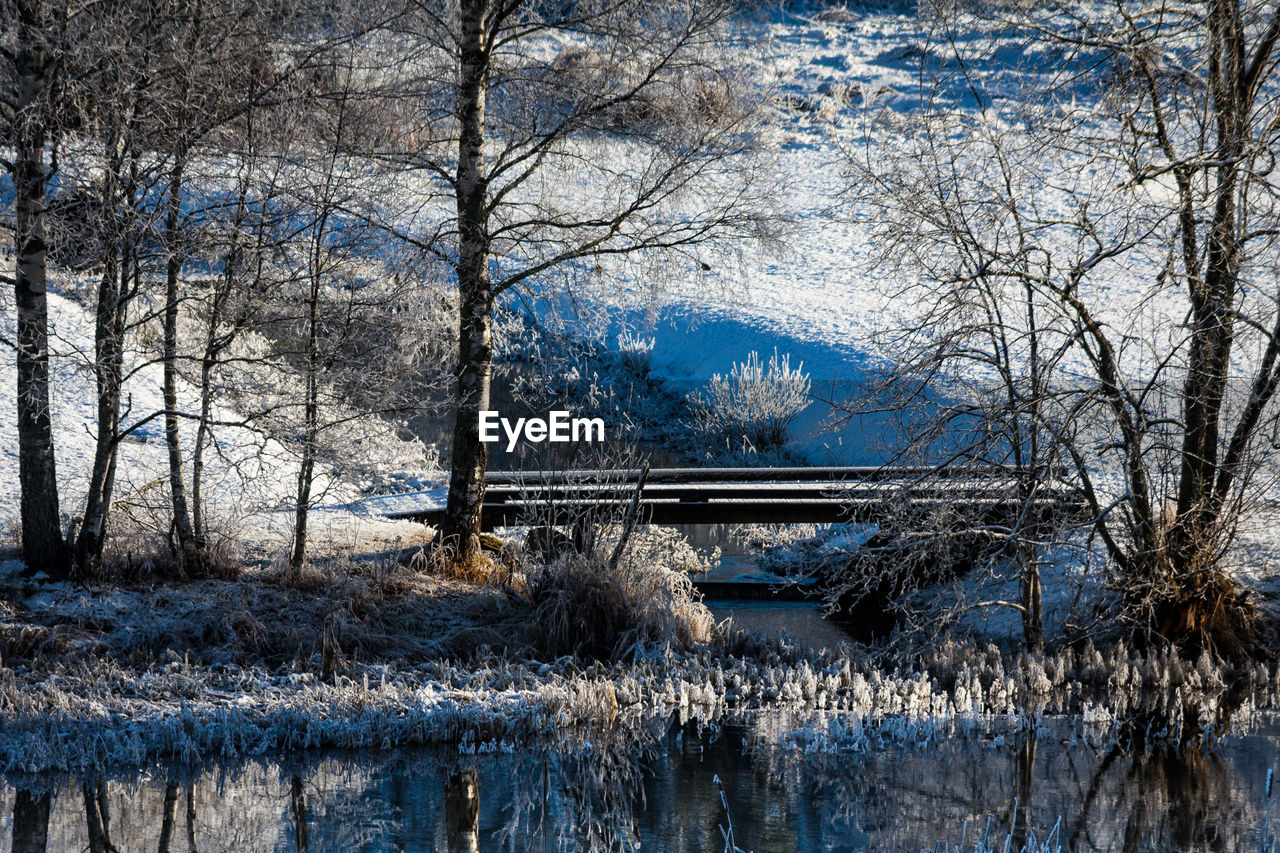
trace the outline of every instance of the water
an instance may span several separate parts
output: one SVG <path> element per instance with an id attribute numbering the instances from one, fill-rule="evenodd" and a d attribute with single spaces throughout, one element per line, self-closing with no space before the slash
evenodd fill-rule
<path id="1" fill-rule="evenodd" d="M 775 636 L 784 634 L 800 645 L 811 650 L 837 648 L 842 644 L 851 642 L 851 638 L 841 627 L 825 618 L 822 606 L 818 601 L 805 601 L 720 598 L 709 596 L 703 600 L 718 621 L 732 618 L 736 627 Z M 713 525 L 675 525 L 694 547 L 706 555 L 718 547 L 721 552 L 720 564 L 710 572 L 696 577 L 697 581 L 757 582 L 764 589 L 786 583 L 786 579 L 758 567 L 759 552 L 736 534 L 734 525 Z"/>
<path id="2" fill-rule="evenodd" d="M 1267 821 L 1266 772 L 1280 759 L 1280 727 L 1231 738 L 1215 752 L 1125 754 L 1069 737 L 1065 722 L 1001 739 L 987 734 L 948 739 L 927 747 L 893 747 L 865 754 L 808 754 L 774 745 L 791 720 L 764 714 L 715 731 L 676 728 L 652 738 L 475 754 L 445 748 L 333 754 L 207 768 L 193 776 L 156 767 L 134 778 L 90 784 L 65 780 L 53 796 L 47 851 L 87 849 L 86 801 L 107 818 L 109 837 L 120 851 L 189 851 L 189 837 L 200 851 L 431 851 L 656 850 L 684 853 L 724 850 L 721 830 L 731 822 L 738 847 L 758 853 L 927 849 L 986 836 L 995 850 L 1052 834 L 1065 850 L 1265 850 Z M 2 787 L 0 851 L 13 850 L 15 789 Z M 467 804 L 479 804 L 475 832 L 468 821 Z M 715 778 L 722 780 L 729 812 L 723 807 Z"/>
<path id="3" fill-rule="evenodd" d="M 849 635 L 837 625 L 824 618 L 821 606 L 815 603 L 801 602 L 724 599 L 709 599 L 704 602 L 718 621 L 731 618 L 736 627 L 769 635 L 785 635 L 802 646 L 811 650 L 822 649 L 836 649 L 843 643 L 851 643 Z"/>

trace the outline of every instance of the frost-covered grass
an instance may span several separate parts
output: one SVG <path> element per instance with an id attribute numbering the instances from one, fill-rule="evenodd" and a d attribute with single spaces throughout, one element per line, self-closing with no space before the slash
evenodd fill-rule
<path id="1" fill-rule="evenodd" d="M 1068 650 L 1046 657 L 1011 656 L 991 648 L 949 643 L 917 662 L 874 665 L 846 654 L 806 658 L 784 644 L 715 628 L 691 598 L 687 579 L 649 564 L 633 565 L 622 584 L 581 563 L 545 576 L 540 600 L 512 587 L 472 586 L 411 571 L 399 562 L 399 543 L 382 560 L 348 559 L 369 544 L 359 525 L 392 529 L 339 507 L 313 516 L 313 528 L 333 520 L 332 536 L 302 579 L 287 580 L 272 562 L 289 514 L 268 511 L 288 503 L 297 459 L 285 444 L 253 431 L 227 428 L 209 474 L 219 505 L 255 517 L 224 522 L 245 568 L 238 578 L 153 586 L 144 551 L 121 552 L 119 562 L 132 571 L 113 585 L 33 587 L 6 575 L 0 603 L 0 765 L 36 772 L 173 757 L 190 759 L 326 746 L 386 746 L 437 741 L 522 739 L 579 727 L 612 726 L 628 715 L 717 714 L 729 708 L 783 708 L 808 714 L 787 741 L 802 749 L 862 749 L 879 740 L 929 739 L 974 720 L 1061 713 L 1131 736 L 1192 737 L 1212 733 L 1228 716 L 1275 704 L 1277 673 L 1261 663 L 1235 670 L 1125 648 Z M 832 140 L 892 151 L 895 121 L 906 121 L 918 88 L 916 45 L 926 40 L 928 24 L 908 15 L 858 12 L 768 24 L 781 91 L 778 125 L 768 129 L 806 234 L 783 263 L 763 250 L 745 249 L 741 264 L 752 284 L 727 310 L 785 342 L 789 336 L 838 344 L 864 360 L 863 342 L 908 306 L 896 305 L 864 272 L 874 253 L 875 220 L 861 207 L 837 218 L 814 215 L 836 203 L 846 183 Z M 65 295 L 52 295 L 59 463 L 69 511 L 81 500 L 73 485 L 88 466 L 93 397 L 86 365 L 92 344 L 90 316 Z M 650 371 L 681 330 L 630 335 L 619 341 L 618 372 L 563 373 L 563 392 L 633 416 L 650 439 L 682 409 Z M 371 491 L 430 486 L 433 461 L 417 443 L 399 441 L 387 424 L 363 424 L 340 439 L 363 448 L 359 481 L 328 482 L 330 502 L 347 501 Z M 157 429 L 142 429 L 121 446 L 120 509 L 164 524 L 164 447 Z M 603 609 L 625 615 L 607 627 L 603 658 L 622 645 L 633 653 L 623 660 L 592 663 L 558 654 L 583 648 L 566 620 Z M 1112 282 L 1113 310 L 1121 315 L 1145 301 L 1146 269 L 1132 269 Z M 136 413 L 161 409 L 158 369 L 147 364 L 129 381 Z M 13 443 L 0 453 L 0 523 L 13 520 L 17 479 Z M 682 366 L 703 377 L 742 352 L 721 339 Z M 1258 530 L 1257 577 L 1274 579 L 1275 525 Z M 720 313 L 721 292 L 673 293 L 692 300 L 689 314 Z M 844 559 L 828 537 L 790 552 L 819 559 Z M 232 422 L 262 402 L 229 399 L 218 416 Z M 0 433 L 14 435 L 13 400 L 0 393 Z M 780 366 L 794 405 L 801 402 L 799 371 Z M 261 357 L 267 342 L 247 337 L 236 357 Z M 0 390 L 12 394 L 12 356 L 0 362 Z M 610 289 L 633 280 L 612 267 Z M 602 158 L 626 157 L 622 147 L 598 152 Z M 775 420 L 765 439 L 786 432 Z M 745 396 L 748 413 L 764 405 Z"/>
<path id="2" fill-rule="evenodd" d="M 810 380 L 802 364 L 792 370 L 789 355 L 780 355 L 775 349 L 766 366 L 755 351 L 749 353 L 745 362 L 734 364 L 728 376 L 714 375 L 704 391 L 695 392 L 691 398 L 696 423 L 699 429 L 731 444 L 741 441 L 758 451 L 780 448 L 786 443 L 791 422 L 810 404 Z"/>
<path id="3" fill-rule="evenodd" d="M 995 648 L 948 643 L 919 660 L 886 667 L 844 652 L 807 655 L 783 641 L 768 640 L 694 620 L 683 645 L 635 631 L 623 658 L 551 657 L 523 639 L 547 614 L 512 587 L 472 586 L 416 573 L 392 559 L 377 564 L 342 563 L 291 584 L 276 569 L 248 570 L 238 578 L 168 586 L 24 587 L 10 574 L 0 623 L 0 767 L 28 772 L 252 755 L 321 747 L 373 747 L 442 742 L 502 743 L 609 728 L 631 720 L 679 716 L 710 720 L 752 708 L 795 712 L 786 742 L 804 750 L 861 749 L 881 738 L 927 740 L 981 720 L 1068 713 L 1122 736 L 1156 735 L 1183 740 L 1212 736 L 1228 717 L 1273 704 L 1280 676 L 1262 664 L 1227 671 L 1207 659 L 1189 663 L 1170 655 L 1140 655 L 1120 645 L 1105 653 L 1089 648 L 1045 657 L 1009 656 Z"/>
<path id="4" fill-rule="evenodd" d="M 595 554 L 563 556 L 549 566 L 541 567 L 529 576 L 529 595 L 533 609 L 525 631 L 531 646 L 544 656 L 583 653 L 608 657 L 652 646 L 685 650 L 710 643 L 715 633 L 715 621 L 693 586 L 688 572 L 711 568 L 678 533 L 667 528 L 651 527 L 638 531 L 614 567 L 602 555 L 611 554 L 620 531 L 617 525 L 607 531 Z"/>

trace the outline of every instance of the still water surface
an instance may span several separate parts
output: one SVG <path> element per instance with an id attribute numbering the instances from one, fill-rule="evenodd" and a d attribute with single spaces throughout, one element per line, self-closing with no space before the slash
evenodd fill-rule
<path id="1" fill-rule="evenodd" d="M 111 842 L 121 851 L 560 851 L 597 850 L 720 851 L 730 815 L 736 841 L 744 851 L 933 850 L 986 836 L 995 850 L 1048 836 L 1065 850 L 1271 851 L 1267 774 L 1280 756 L 1280 727 L 1268 725 L 1229 739 L 1213 752 L 1127 754 L 1074 737 L 1063 720 L 1004 738 L 989 732 L 942 740 L 929 746 L 893 746 L 863 754 L 812 752 L 779 745 L 779 736 L 797 721 L 762 714 L 716 729 L 682 727 L 625 745 L 581 742 L 560 748 L 461 753 L 456 749 L 408 749 L 376 753 L 335 753 L 207 768 L 193 774 L 156 768 L 135 777 L 85 785 L 77 779 L 59 783 L 52 802 L 47 851 L 88 850 L 87 811 L 105 815 Z M 0 851 L 15 850 L 15 788 L 0 788 Z M 19 850 L 31 826 L 17 826 Z M 723 805 L 715 779 L 722 781 L 729 812 Z M 478 806 L 478 820 L 469 824 L 469 806 Z"/>

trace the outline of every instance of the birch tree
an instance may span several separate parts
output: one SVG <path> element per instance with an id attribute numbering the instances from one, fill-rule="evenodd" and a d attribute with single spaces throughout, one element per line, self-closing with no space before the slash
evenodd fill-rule
<path id="1" fill-rule="evenodd" d="M 570 3 L 539 0 L 413 0 L 399 44 L 406 55 L 403 67 L 416 70 L 417 100 L 404 108 L 406 132 L 386 149 L 427 185 L 420 224 L 405 236 L 436 255 L 455 276 L 459 298 L 456 410 L 448 504 L 441 535 L 462 562 L 476 557 L 488 454 L 479 436 L 479 413 L 489 407 L 494 347 L 493 315 L 496 303 L 509 292 L 598 277 L 611 256 L 664 257 L 672 275 L 700 276 L 709 268 L 704 258 L 718 242 L 760 236 L 768 219 L 762 175 L 753 159 L 755 99 L 723 53 L 734 5 L 726 0 L 592 0 Z"/>
<path id="2" fill-rule="evenodd" d="M 1253 652 L 1252 606 L 1223 563 L 1262 483 L 1276 435 L 1276 392 L 1280 385 L 1280 290 L 1276 289 L 1280 225 L 1272 172 L 1280 141 L 1280 84 L 1276 76 L 1280 13 L 1273 4 L 1238 0 L 1168 3 L 1117 0 L 1097 10 L 1059 4 L 1000 14 L 995 22 L 955 7 L 935 8 L 939 36 L 930 49 L 946 54 L 950 63 L 921 70 L 925 98 L 898 158 L 859 159 L 860 197 L 886 215 L 886 258 L 894 254 L 919 284 L 908 289 L 919 304 L 935 307 L 991 340 L 1011 341 L 1019 376 L 1033 363 L 1037 382 L 1015 381 L 1020 394 L 1005 407 L 1070 464 L 1090 509 L 1092 531 L 1114 564 L 1113 582 L 1144 637 L 1233 655 Z M 985 58 L 960 48 L 959 29 L 993 26 L 1052 51 L 1062 61 L 1029 71 L 1030 87 L 1018 97 L 996 102 L 984 87 Z M 918 361 L 926 373 L 962 375 L 974 348 L 937 346 Z M 1117 307 L 1110 292 L 1116 283 L 1132 283 L 1133 301 Z M 955 107 L 961 97 L 979 105 L 977 114 Z"/>
<path id="3" fill-rule="evenodd" d="M 155 24 L 168 35 L 154 59 L 160 84 L 153 102 L 154 146 L 166 161 L 163 231 L 165 258 L 162 330 L 163 409 L 176 556 L 183 573 L 200 572 L 206 559 L 207 540 L 199 485 L 202 445 L 209 428 L 208 376 L 201 379 L 202 398 L 196 448 L 192 453 L 191 488 L 188 492 L 180 424 L 194 414 L 183 410 L 178 391 L 183 371 L 178 343 L 181 309 L 196 301 L 182 283 L 183 263 L 200 252 L 196 234 L 226 214 L 244 225 L 246 199 L 242 185 L 231 191 L 232 200 L 225 199 L 217 169 L 229 161 L 252 170 L 256 164 L 252 129 L 259 113 L 268 113 L 276 101 L 289 98 L 288 73 L 274 69 L 281 10 L 272 21 L 270 10 L 254 0 L 175 2 Z M 228 292 L 217 287 L 212 295 L 215 337 L 226 331 L 220 320 Z M 294 62 L 293 74 L 305 73 L 322 49 L 313 45 Z M 234 121 L 240 126 L 223 134 Z M 229 339 L 214 348 L 230 346 Z M 219 259 L 233 264 L 230 256 Z"/>
<path id="4" fill-rule="evenodd" d="M 77 13 L 70 4 L 35 0 L 13 0 L 2 5 L 5 39 L 0 48 L 5 83 L 0 96 L 0 118 L 14 150 L 2 160 L 14 183 L 14 218 L 10 225 L 15 252 L 15 271 L 8 283 L 14 287 L 17 314 L 16 339 L 5 343 L 16 350 L 19 472 L 21 489 L 22 550 L 28 571 L 43 571 L 57 578 L 68 574 L 70 553 L 63 540 L 50 408 L 45 203 L 47 184 L 54 165 L 47 160 L 47 147 L 58 135 L 56 99 L 66 68 L 64 53 Z"/>
<path id="5" fill-rule="evenodd" d="M 86 50 L 83 84 L 87 93 L 81 142 L 91 142 L 94 153 L 79 157 L 80 190 L 94 199 L 95 220 L 89 224 L 101 249 L 94 312 L 94 349 L 90 365 L 96 384 L 96 433 L 83 510 L 73 542 L 74 573 L 81 578 L 94 577 L 100 569 L 116 481 L 119 443 L 144 421 L 122 426 L 126 379 L 132 368 L 128 360 L 128 335 L 139 321 L 132 311 L 154 268 L 164 261 L 148 238 L 158 222 L 157 194 L 163 175 L 153 157 L 151 110 L 157 90 L 152 67 L 139 57 L 151 58 L 166 35 L 160 27 L 158 9 L 144 4 L 125 8 L 95 8 L 93 22 L 95 41 Z"/>

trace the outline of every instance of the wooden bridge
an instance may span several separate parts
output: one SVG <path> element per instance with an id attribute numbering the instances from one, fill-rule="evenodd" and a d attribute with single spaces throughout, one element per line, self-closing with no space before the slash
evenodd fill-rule
<path id="1" fill-rule="evenodd" d="M 880 522 L 893 515 L 950 507 L 994 521 L 1028 515 L 1041 519 L 1080 508 L 1080 496 L 1067 486 L 1041 486 L 1031 503 L 1021 499 L 1018 478 L 1004 470 L 965 467 L 943 468 L 885 467 L 652 469 L 641 482 L 642 471 L 588 470 L 549 473 L 529 472 L 489 472 L 482 514 L 483 529 L 522 524 L 567 524 L 599 510 L 638 504 L 642 517 L 650 523 L 663 524 Z M 393 512 L 387 517 L 437 524 L 443 519 L 444 509 Z"/>

